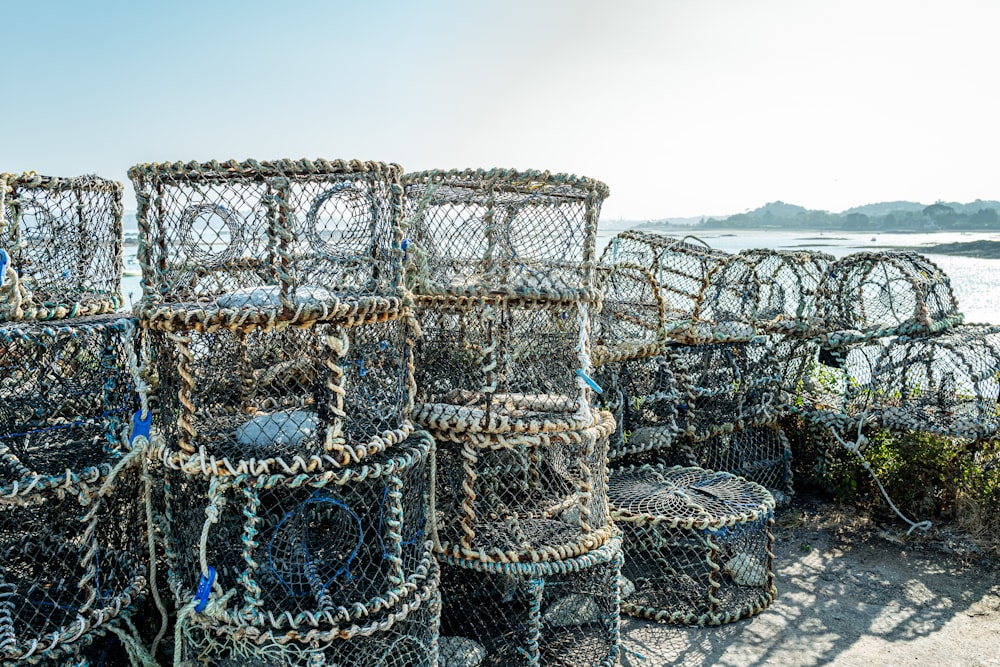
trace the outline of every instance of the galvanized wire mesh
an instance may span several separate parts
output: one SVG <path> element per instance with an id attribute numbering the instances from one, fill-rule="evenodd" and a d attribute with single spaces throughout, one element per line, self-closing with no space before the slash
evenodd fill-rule
<path id="1" fill-rule="evenodd" d="M 595 363 L 616 359 L 622 359 L 648 355 L 658 345 L 665 335 L 664 306 L 660 292 L 652 274 L 640 267 L 623 264 L 610 265 L 599 264 L 596 271 L 597 287 L 601 295 L 601 306 L 598 313 L 592 318 L 592 333 Z"/>
<path id="2" fill-rule="evenodd" d="M 936 335 L 895 338 L 884 348 L 876 364 L 871 387 L 883 425 L 891 428 L 936 433 L 941 435 L 977 439 L 997 435 L 1000 425 L 1000 326 L 958 326 Z"/>
<path id="3" fill-rule="evenodd" d="M 396 604 L 363 621 L 347 622 L 321 630 L 312 629 L 293 636 L 280 636 L 265 628 L 230 626 L 196 618 L 184 629 L 183 664 L 202 664 L 220 667 L 317 667 L 325 665 L 387 667 L 438 667 L 438 628 L 441 604 L 438 589 L 438 573 L 435 565 L 425 581 L 396 600 Z"/>
<path id="4" fill-rule="evenodd" d="M 507 564 L 463 561 L 449 557 L 442 557 L 442 615 L 440 651 L 443 665 L 450 667 L 540 667 L 611 667 L 617 663 L 620 651 L 619 623 L 621 551 L 621 541 L 616 537 L 597 550 L 569 559 L 542 563 Z"/>
<path id="5" fill-rule="evenodd" d="M 738 256 L 746 261 L 752 267 L 754 287 L 750 318 L 762 332 L 807 335 L 825 330 L 824 322 L 818 317 L 817 302 L 819 285 L 835 260 L 833 256 L 823 253 L 811 251 L 779 251 L 768 249 L 751 249 L 740 252 Z"/>
<path id="6" fill-rule="evenodd" d="M 876 338 L 869 341 L 831 347 L 819 347 L 816 361 L 811 364 L 800 385 L 802 390 L 799 399 L 786 406 L 790 412 L 802 415 L 816 424 L 838 429 L 853 429 L 876 418 L 879 404 L 877 394 L 873 389 L 877 364 L 890 338 Z"/>
<path id="7" fill-rule="evenodd" d="M 500 293 L 511 295 L 567 294 L 592 289 L 596 231 L 601 204 L 608 194 L 607 185 L 591 179 L 545 171 L 487 170 L 426 171 L 406 174 L 403 178 L 409 214 L 407 236 L 408 283 L 414 292 L 423 295 L 484 295 Z"/>
<path id="8" fill-rule="evenodd" d="M 589 319 L 594 302 L 512 298 L 438 299 L 418 298 L 415 312 L 423 335 L 415 343 L 415 379 L 417 386 L 417 402 L 412 419 L 423 428 L 496 432 L 579 429 L 593 424 L 596 418 L 588 404 L 589 385 L 580 374 L 589 369 Z"/>
<path id="9" fill-rule="evenodd" d="M 609 494 L 617 527 L 622 531 L 625 559 L 622 575 L 635 589 L 623 599 L 622 613 L 664 622 L 687 625 L 718 625 L 751 616 L 768 607 L 775 597 L 772 544 L 773 500 L 763 487 L 730 474 L 694 468 L 643 466 L 613 470 L 609 482 Z"/>
<path id="10" fill-rule="evenodd" d="M 205 605 L 194 610 L 200 620 L 291 639 L 315 632 L 319 635 L 372 620 L 428 579 L 433 570 L 427 511 L 431 491 L 428 458 L 432 440 L 421 432 L 400 445 L 353 466 L 316 475 L 215 476 L 198 474 L 198 470 L 163 469 L 165 544 L 171 588 L 180 607 L 196 597 L 203 578 L 211 587 L 200 591 Z"/>
<path id="11" fill-rule="evenodd" d="M 105 470 L 128 452 L 128 437 L 132 416 L 138 404 L 132 375 L 136 324 L 134 320 L 107 315 L 52 322 L 15 322 L 0 324 L 0 484 L 27 483 L 36 478 L 61 477 L 68 471 L 81 475 L 89 475 L 88 469 L 102 465 Z"/>
<path id="12" fill-rule="evenodd" d="M 52 484 L 39 484 L 34 487 L 5 483 L 0 492 L 0 658 L 27 664 L 70 659 L 102 632 L 102 628 L 124 614 L 145 586 L 144 537 L 142 530 L 141 481 L 136 458 L 130 458 L 110 474 L 94 474 L 84 481 L 69 474 Z"/>
<path id="13" fill-rule="evenodd" d="M 25 174 L 20 176 L 0 173 L 0 322 L 28 319 L 44 320 L 102 314 L 121 308 L 122 236 L 122 184 L 92 176 L 61 178 Z"/>
<path id="14" fill-rule="evenodd" d="M 315 160 L 244 161 L 138 164 L 128 171 L 137 193 L 140 242 L 138 257 L 143 273 L 142 308 L 149 318 L 173 321 L 175 326 L 246 320 L 246 310 L 267 311 L 269 319 L 313 320 L 327 318 L 370 298 L 399 296 L 402 285 L 402 195 L 399 166 L 373 162 Z"/>
<path id="15" fill-rule="evenodd" d="M 435 550 L 458 558 L 504 563 L 556 560 L 579 555 L 602 545 L 612 534 L 606 495 L 606 465 L 608 437 L 615 427 L 610 414 L 601 412 L 597 426 L 579 430 L 532 434 L 526 433 L 489 434 L 436 430 L 431 432 L 437 443 L 435 473 Z"/>
<path id="16" fill-rule="evenodd" d="M 788 439 L 778 423 L 756 426 L 749 426 L 703 440 L 690 442 L 690 446 L 699 467 L 715 471 L 728 472 L 765 487 L 779 505 L 786 503 L 793 494 L 791 462 L 792 453 Z"/>
<path id="17" fill-rule="evenodd" d="M 168 447 L 181 454 L 201 459 L 206 466 L 233 473 L 312 471 L 350 465 L 403 440 L 413 430 L 408 415 L 412 401 L 412 322 L 401 312 L 371 315 L 358 321 L 320 322 L 310 326 L 285 328 L 260 326 L 180 334 L 149 330 L 149 342 L 157 371 L 161 432 Z"/>
<path id="18" fill-rule="evenodd" d="M 914 252 L 890 252 L 882 253 L 862 252 L 843 257 L 831 265 L 818 289 L 819 303 L 818 313 L 828 333 L 823 342 L 834 346 L 876 336 L 933 332 L 960 323 L 962 319 L 948 276 L 928 259 Z"/>

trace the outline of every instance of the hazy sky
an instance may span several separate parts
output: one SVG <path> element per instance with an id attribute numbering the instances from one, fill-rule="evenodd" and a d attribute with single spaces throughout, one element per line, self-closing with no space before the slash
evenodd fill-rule
<path id="1" fill-rule="evenodd" d="M 495 166 L 571 172 L 604 180 L 611 189 L 604 216 L 636 219 L 740 212 L 776 200 L 832 211 L 883 200 L 952 201 L 1000 198 L 1000 84 L 1000 2 L 960 0 L 661 0 L 373 1 L 66 0 L 62 2 L 0 0 L 0 51 L 4 65 L 0 88 L 0 171 L 72 175 L 88 173 L 125 180 L 129 165 L 148 161 L 299 157 L 354 158 L 399 162 L 406 170 Z M 125 208 L 135 209 L 130 189 Z"/>

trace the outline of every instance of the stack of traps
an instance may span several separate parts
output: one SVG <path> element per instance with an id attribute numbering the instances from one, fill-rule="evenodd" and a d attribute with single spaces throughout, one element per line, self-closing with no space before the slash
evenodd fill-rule
<path id="1" fill-rule="evenodd" d="M 618 653 L 616 588 L 620 557 L 608 511 L 606 485 L 606 455 L 614 419 L 591 407 L 591 394 L 599 387 L 591 377 L 591 320 L 600 310 L 594 259 L 597 218 L 608 188 L 597 181 L 559 174 L 494 170 L 411 173 L 403 178 L 410 218 L 407 243 L 407 273 L 422 334 L 415 351 L 417 401 L 413 415 L 417 425 L 430 431 L 436 441 L 434 547 L 443 562 L 442 664 L 457 665 L 611 665 Z"/>
<path id="2" fill-rule="evenodd" d="M 393 663 L 395 653 L 419 652 L 431 661 L 436 654 L 437 577 L 429 542 L 430 437 L 414 430 L 410 417 L 414 393 L 412 349 L 415 327 L 402 287 L 402 191 L 399 166 L 377 162 L 304 161 L 150 164 L 129 171 L 137 192 L 144 290 L 139 310 L 158 384 L 159 436 L 153 449 L 163 483 L 158 526 L 163 533 L 170 586 L 177 601 L 181 659 L 287 664 Z"/>
<path id="3" fill-rule="evenodd" d="M 145 495 L 138 457 L 132 455 L 130 435 L 137 402 L 135 345 L 136 321 L 104 313 L 120 306 L 121 185 L 94 178 L 62 179 L 27 175 L 20 177 L 0 177 L 0 395 L 0 660 L 29 664 L 75 663 L 108 633 L 124 627 L 146 585 L 144 521 L 140 499 Z"/>

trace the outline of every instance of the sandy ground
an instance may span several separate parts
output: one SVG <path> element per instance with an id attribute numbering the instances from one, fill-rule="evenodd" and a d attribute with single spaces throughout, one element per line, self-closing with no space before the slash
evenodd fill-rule
<path id="1" fill-rule="evenodd" d="M 728 666 L 774 665 L 781 667 L 825 665 L 888 667 L 899 665 L 972 666 L 1000 666 L 1000 563 L 967 541 L 938 528 L 925 537 L 905 539 L 901 524 L 878 526 L 817 503 L 799 501 L 777 514 L 775 564 L 779 594 L 773 605 L 753 618 L 716 628 L 679 628 L 636 619 L 625 620 L 623 634 L 626 650 L 621 664 L 628 667 L 724 665 Z"/>

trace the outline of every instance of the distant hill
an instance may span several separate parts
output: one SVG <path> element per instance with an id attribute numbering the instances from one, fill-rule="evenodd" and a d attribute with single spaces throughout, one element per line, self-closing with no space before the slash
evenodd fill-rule
<path id="1" fill-rule="evenodd" d="M 921 212 L 927 205 L 916 202 L 904 201 L 894 201 L 869 204 L 855 207 L 844 210 L 840 214 L 845 216 L 853 213 L 871 216 L 882 216 L 900 211 L 913 212 Z"/>

